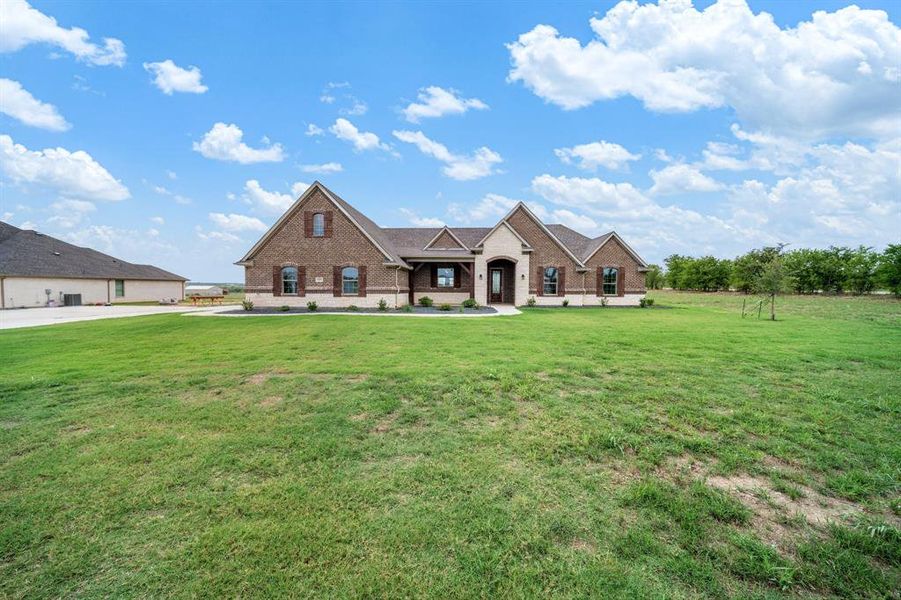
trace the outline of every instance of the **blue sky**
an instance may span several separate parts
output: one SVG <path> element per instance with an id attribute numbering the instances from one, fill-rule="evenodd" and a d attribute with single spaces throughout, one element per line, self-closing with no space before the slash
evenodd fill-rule
<path id="1" fill-rule="evenodd" d="M 490 225 L 522 199 L 549 222 L 562 222 L 593 236 L 615 228 L 648 260 L 658 262 L 672 252 L 729 256 L 776 241 L 812 246 L 898 243 L 901 229 L 901 37 L 898 3 L 778 2 L 542 3 L 85 3 L 4 1 L 0 45 L 0 218 L 132 260 L 153 263 L 196 280 L 241 281 L 241 270 L 233 265 L 307 184 L 318 178 L 381 225 Z"/>

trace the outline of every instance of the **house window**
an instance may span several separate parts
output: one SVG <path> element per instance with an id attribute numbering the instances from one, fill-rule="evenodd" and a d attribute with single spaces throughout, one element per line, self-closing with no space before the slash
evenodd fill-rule
<path id="1" fill-rule="evenodd" d="M 446 287 L 454 287 L 455 282 L 454 279 L 454 273 L 455 269 L 452 267 L 439 267 L 437 270 L 437 287 L 441 288 Z"/>
<path id="2" fill-rule="evenodd" d="M 607 267 L 603 269 L 602 289 L 603 295 L 617 295 L 618 268 Z"/>
<path id="3" fill-rule="evenodd" d="M 342 295 L 358 295 L 359 291 L 359 270 L 355 267 L 346 267 L 342 269 Z"/>
<path id="4" fill-rule="evenodd" d="M 286 267 L 281 270 L 282 278 L 282 293 L 286 295 L 294 294 L 298 294 L 298 272 L 296 267 Z"/>
<path id="5" fill-rule="evenodd" d="M 558 292 L 558 269 L 555 267 L 548 267 L 544 269 L 543 286 L 543 295 L 556 295 Z"/>
<path id="6" fill-rule="evenodd" d="M 115 282 L 115 295 L 118 299 L 125 296 L 125 287 L 124 280 L 118 279 Z"/>
<path id="7" fill-rule="evenodd" d="M 316 213 L 313 215 L 312 226 L 312 233 L 313 237 L 325 237 L 325 215 L 322 213 Z"/>

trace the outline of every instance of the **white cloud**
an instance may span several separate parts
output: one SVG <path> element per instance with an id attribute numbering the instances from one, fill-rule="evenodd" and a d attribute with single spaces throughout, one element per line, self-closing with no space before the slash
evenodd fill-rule
<path id="1" fill-rule="evenodd" d="M 355 151 L 362 151 L 378 149 L 390 151 L 390 147 L 386 144 L 382 143 L 376 134 L 369 132 L 363 132 L 358 129 L 349 121 L 339 117 L 335 122 L 328 130 L 339 139 L 352 143 L 354 147 Z"/>
<path id="2" fill-rule="evenodd" d="M 195 230 L 199 238 L 205 241 L 212 241 L 224 243 L 243 243 L 243 240 L 238 236 L 231 233 L 218 231 L 205 231 L 199 227 L 195 229 Z"/>
<path id="3" fill-rule="evenodd" d="M 329 163 L 303 165 L 300 167 L 301 171 L 306 173 L 325 174 L 337 173 L 343 171 L 343 168 L 341 164 L 336 162 L 327 162 Z"/>
<path id="4" fill-rule="evenodd" d="M 167 177 L 171 180 L 175 180 L 177 179 L 177 175 L 174 171 L 168 170 L 166 171 Z"/>
<path id="5" fill-rule="evenodd" d="M 641 155 L 631 153 L 621 145 L 601 140 L 602 141 L 579 145 L 569 148 L 554 149 L 555 155 L 568 165 L 575 162 L 580 169 L 587 170 L 596 170 L 599 166 L 614 170 L 618 170 L 627 166 L 628 162 L 640 159 Z"/>
<path id="6" fill-rule="evenodd" d="M 672 164 L 658 171 L 654 170 L 650 171 L 650 175 L 654 183 L 649 192 L 654 195 L 660 195 L 675 194 L 687 192 L 713 192 L 721 190 L 724 186 L 710 177 L 702 173 L 697 167 L 686 164 Z"/>
<path id="7" fill-rule="evenodd" d="M 406 120 L 413 123 L 419 123 L 421 119 L 439 117 L 450 114 L 462 114 L 471 109 L 478 110 L 485 110 L 489 108 L 487 104 L 476 98 L 461 98 L 456 90 L 446 90 L 437 86 L 430 86 L 420 90 L 417 97 L 419 102 L 410 104 L 402 110 Z"/>
<path id="8" fill-rule="evenodd" d="M 66 229 L 72 228 L 80 224 L 85 214 L 96 211 L 96 206 L 91 202 L 79 200 L 67 199 L 63 199 L 51 204 L 49 208 L 53 215 L 47 219 L 47 222 Z"/>
<path id="9" fill-rule="evenodd" d="M 165 220 L 163 217 L 159 216 L 155 216 L 150 219 L 153 223 L 155 223 L 159 225 L 163 225 L 165 224 Z"/>
<path id="10" fill-rule="evenodd" d="M 415 145 L 423 153 L 443 162 L 445 166 L 442 170 L 445 175 L 453 179 L 463 181 L 481 178 L 495 173 L 494 166 L 502 162 L 502 157 L 497 153 L 486 147 L 477 148 L 472 154 L 468 156 L 453 154 L 441 143 L 431 140 L 420 131 L 402 131 L 393 131 L 393 134 L 398 140 Z"/>
<path id="11" fill-rule="evenodd" d="M 399 211 L 411 224 L 417 227 L 441 227 L 445 225 L 444 221 L 440 219 L 432 217 L 421 217 L 413 211 L 402 207 Z"/>
<path id="12" fill-rule="evenodd" d="M 316 125 L 311 123 L 309 123 L 305 135 L 308 136 L 319 136 L 324 135 L 324 130 Z"/>
<path id="13" fill-rule="evenodd" d="M 16 81 L 0 77 L 0 112 L 16 119 L 27 125 L 53 131 L 66 131 L 72 126 L 60 115 L 54 105 L 42 102 L 35 98 Z"/>
<path id="14" fill-rule="evenodd" d="M 348 116 L 360 116 L 368 112 L 368 105 L 363 101 L 349 94 L 346 98 L 351 102 L 351 106 L 347 108 L 343 108 L 339 110 L 340 114 Z"/>
<path id="15" fill-rule="evenodd" d="M 123 66 L 126 59 L 125 46 L 120 40 L 113 38 L 104 38 L 102 47 L 89 41 L 89 33 L 83 29 L 76 27 L 68 29 L 59 26 L 54 18 L 46 15 L 33 7 L 23 0 L 3 0 L 0 4 L 0 21 L 3 25 L 0 40 L 0 52 L 15 52 L 30 44 L 37 43 L 44 43 L 56 46 L 69 52 L 81 60 L 94 65 L 103 66 L 108 65 Z"/>
<path id="16" fill-rule="evenodd" d="M 781 29 L 767 13 L 754 14 L 743 0 L 722 0 L 700 12 L 687 0 L 647 4 L 620 2 L 601 17 L 589 21 L 596 38 L 584 45 L 547 25 L 539 25 L 508 45 L 512 62 L 509 80 L 522 82 L 539 96 L 566 109 L 576 109 L 599 101 L 630 95 L 642 101 L 648 109 L 656 111 L 692 111 L 702 108 L 730 107 L 752 128 L 807 138 L 827 137 L 832 135 L 877 136 L 896 135 L 901 106 L 897 101 L 901 36 L 884 11 L 848 7 L 832 13 L 818 11 L 795 28 Z"/>
<path id="17" fill-rule="evenodd" d="M 488 193 L 474 205 L 466 206 L 454 202 L 448 206 L 448 213 L 457 221 L 466 224 L 495 222 L 500 218 L 506 215 L 519 201 L 498 194 Z"/>
<path id="18" fill-rule="evenodd" d="M 202 74 L 199 68 L 195 66 L 190 66 L 186 69 L 178 66 L 170 59 L 160 62 L 143 63 L 144 69 L 154 75 L 154 83 L 164 94 L 171 95 L 175 92 L 179 92 L 201 94 L 206 92 L 209 88 L 201 83 Z"/>
<path id="19" fill-rule="evenodd" d="M 188 275 L 185 271 L 185 254 L 181 249 L 161 239 L 154 229 L 145 230 L 122 228 L 105 225 L 91 225 L 81 229 L 64 233 L 60 237 L 65 240 L 80 246 L 86 246 L 131 262 L 142 264 L 152 264 L 182 275 Z"/>
<path id="20" fill-rule="evenodd" d="M 52 189 L 65 196 L 95 200 L 117 201 L 126 199 L 130 197 L 128 189 L 85 151 L 80 150 L 72 152 L 60 147 L 34 151 L 29 150 L 21 144 L 15 144 L 9 135 L 0 135 L 0 168 L 13 181 L 20 184 L 29 184 Z"/>
<path id="21" fill-rule="evenodd" d="M 293 203 L 310 185 L 302 182 L 295 182 L 291 187 L 291 194 L 265 190 L 257 180 L 249 180 L 245 182 L 244 193 L 244 200 L 263 213 L 270 215 L 279 215 L 289 208 Z"/>
<path id="22" fill-rule="evenodd" d="M 245 215 L 233 213 L 228 214 L 212 212 L 208 215 L 210 220 L 222 229 L 229 231 L 264 231 L 268 228 L 266 224 L 257 218 Z"/>
<path id="23" fill-rule="evenodd" d="M 206 133 L 201 141 L 193 143 L 193 149 L 207 158 L 248 164 L 264 162 L 281 162 L 284 157 L 282 146 L 277 143 L 264 148 L 251 148 L 243 142 L 243 132 L 237 125 L 216 122 L 210 131 Z"/>

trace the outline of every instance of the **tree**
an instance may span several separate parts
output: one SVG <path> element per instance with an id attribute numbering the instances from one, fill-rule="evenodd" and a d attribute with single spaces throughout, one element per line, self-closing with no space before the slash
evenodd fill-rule
<path id="1" fill-rule="evenodd" d="M 660 267 L 654 263 L 648 266 L 645 276 L 646 278 L 646 288 L 652 290 L 662 289 L 664 282 L 664 275 Z"/>
<path id="2" fill-rule="evenodd" d="M 732 269 L 731 283 L 732 287 L 741 292 L 748 293 L 752 291 L 754 283 L 768 264 L 780 254 L 780 247 L 763 247 L 765 248 L 752 250 L 745 254 L 736 258 L 733 262 Z"/>
<path id="3" fill-rule="evenodd" d="M 791 291 L 793 284 L 791 277 L 783 264 L 782 256 L 778 256 L 768 264 L 765 267 L 755 280 L 754 289 L 756 293 L 769 296 L 770 304 L 770 319 L 776 321 L 775 310 L 775 297 L 779 294 L 785 293 Z"/>
<path id="4" fill-rule="evenodd" d="M 876 282 L 875 276 L 879 261 L 879 255 L 869 247 L 861 246 L 856 250 L 851 250 L 845 257 L 844 273 L 845 277 L 845 287 L 858 295 L 870 292 L 875 288 Z"/>
<path id="5" fill-rule="evenodd" d="M 879 286 L 890 291 L 897 296 L 901 296 L 901 244 L 890 244 L 886 249 L 879 257 L 875 280 Z"/>
<path id="6" fill-rule="evenodd" d="M 692 259 L 677 254 L 673 254 L 666 258 L 664 262 L 667 268 L 666 280 L 671 288 L 681 290 L 686 289 L 686 270 L 688 263 Z"/>
<path id="7" fill-rule="evenodd" d="M 825 251 L 809 249 L 797 249 L 783 255 L 783 264 L 793 279 L 793 288 L 796 293 L 805 294 L 813 294 L 822 289 L 822 284 L 819 270 Z"/>

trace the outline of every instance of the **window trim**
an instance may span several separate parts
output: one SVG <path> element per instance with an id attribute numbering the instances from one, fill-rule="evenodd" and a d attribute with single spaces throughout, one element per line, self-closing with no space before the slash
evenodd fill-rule
<path id="1" fill-rule="evenodd" d="M 292 296 L 299 295 L 299 268 L 292 266 L 286 266 L 281 268 L 281 295 Z M 294 291 L 287 291 L 286 284 L 288 283 L 292 283 L 292 280 L 286 278 L 286 276 L 289 272 L 293 271 L 294 277 L 293 281 L 294 287 Z"/>
<path id="2" fill-rule="evenodd" d="M 325 213 L 321 212 L 314 212 L 311 218 L 311 237 L 326 237 L 326 220 Z M 321 225 L 321 229 L 317 229 L 317 220 L 319 225 Z"/>
<path id="3" fill-rule="evenodd" d="M 618 296 L 619 292 L 619 267 L 611 266 L 602 267 L 601 286 L 601 296 Z M 613 282 L 606 282 L 608 271 L 612 271 L 613 275 Z M 608 285 L 613 285 L 613 293 L 608 293 L 606 289 Z"/>
<path id="4" fill-rule="evenodd" d="M 346 266 L 341 268 L 341 296 L 360 296 L 360 271 L 359 267 L 351 266 Z M 355 282 L 356 286 L 356 290 L 352 292 L 347 291 L 346 284 Z M 357 275 L 353 278 L 345 278 L 345 272 L 352 269 Z"/>
<path id="5" fill-rule="evenodd" d="M 441 265 L 435 267 L 436 271 L 436 288 L 454 288 L 455 284 L 456 270 L 454 266 L 439 266 Z M 444 270 L 450 271 L 449 284 L 442 284 L 440 271 Z"/>
<path id="6" fill-rule="evenodd" d="M 542 281 L 542 296 L 555 296 L 558 294 L 559 286 L 559 274 L 560 276 L 559 268 L 554 266 L 547 266 L 549 267 L 544 267 Z M 547 273 L 553 269 L 553 277 L 551 281 Z M 548 285 L 553 285 L 553 291 L 549 291 Z"/>

